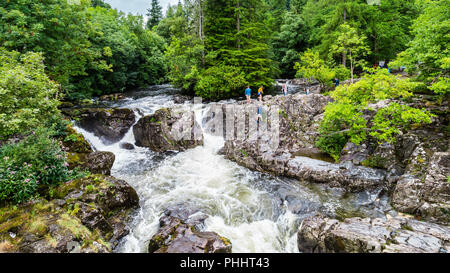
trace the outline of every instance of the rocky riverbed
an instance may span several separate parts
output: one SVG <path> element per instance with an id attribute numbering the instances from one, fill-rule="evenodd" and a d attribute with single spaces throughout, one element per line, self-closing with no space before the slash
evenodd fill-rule
<path id="1" fill-rule="evenodd" d="M 192 99 L 173 95 L 170 87 L 164 86 L 126 96 L 107 98 L 95 107 L 69 108 L 62 110 L 77 126 L 67 128 L 72 137 L 63 141 L 71 167 L 89 170 L 93 175 L 66 183 L 55 189 L 50 201 L 42 199 L 14 210 L 8 208 L 0 213 L 0 251 L 19 252 L 232 252 L 447 252 L 449 248 L 449 169 L 448 132 L 444 131 L 448 123 L 448 105 L 430 106 L 437 115 L 430 126 L 415 129 L 399 137 L 395 145 L 379 144 L 370 139 L 358 146 L 348 142 L 338 163 L 314 147 L 324 107 L 332 100 L 324 95 L 295 93 L 287 96 L 264 96 L 262 118 L 268 117 L 270 108 L 276 105 L 279 118 L 279 144 L 274 148 L 270 122 L 265 126 L 257 123 L 257 138 L 229 139 L 230 131 L 234 137 L 241 128 L 246 135 L 252 130 L 250 121 L 253 115 L 226 112 L 227 107 L 245 106 L 243 102 L 229 100 L 216 104 L 192 105 Z M 216 118 L 214 108 L 224 112 L 223 123 L 244 118 L 244 126 L 219 131 L 212 122 Z M 32 221 L 22 222 L 26 217 L 34 217 Z M 258 107 L 254 100 L 250 106 Z"/>

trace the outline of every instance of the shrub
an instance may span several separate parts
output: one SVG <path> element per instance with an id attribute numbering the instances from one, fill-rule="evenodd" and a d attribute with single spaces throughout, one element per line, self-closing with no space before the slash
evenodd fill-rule
<path id="1" fill-rule="evenodd" d="M 339 103 L 333 103 L 326 106 L 325 110 L 325 114 L 319 129 L 320 136 L 315 144 L 323 151 L 329 154 L 337 161 L 344 146 L 349 140 L 359 145 L 366 137 L 366 121 L 363 117 L 362 113 L 360 113 L 358 107 L 351 104 Z"/>
<path id="2" fill-rule="evenodd" d="M 406 129 L 407 130 L 411 128 L 411 126 L 425 123 L 431 123 L 431 117 L 432 115 L 425 111 L 417 109 L 396 103 L 391 103 L 390 105 L 378 111 L 373 120 L 373 125 L 371 129 L 370 135 L 373 136 L 381 142 L 394 143 L 396 135 L 400 134 L 402 129 Z"/>
<path id="3" fill-rule="evenodd" d="M 309 49 L 300 56 L 300 62 L 295 64 L 294 68 L 297 72 L 296 77 L 301 77 L 306 78 L 310 81 L 315 80 L 319 81 L 321 85 L 329 87 L 332 85 L 332 81 L 335 77 L 335 72 L 327 66 L 323 60 L 319 58 L 319 53 Z"/>
<path id="4" fill-rule="evenodd" d="M 25 162 L 20 167 L 11 157 L 2 157 L 0 160 L 0 202 L 5 201 L 11 201 L 15 203 L 20 203 L 28 200 L 36 196 L 38 187 L 38 182 L 36 178 L 36 173 L 32 169 L 31 165 Z"/>
<path id="5" fill-rule="evenodd" d="M 402 79 L 390 74 L 384 69 L 371 70 L 357 83 L 350 85 L 342 85 L 338 87 L 330 95 L 336 100 L 325 108 L 324 117 L 320 125 L 319 131 L 320 135 L 315 145 L 325 152 L 329 154 L 337 161 L 343 148 L 348 140 L 358 145 L 366 140 L 368 134 L 374 137 L 380 142 L 387 142 L 391 143 L 395 142 L 395 137 L 403 131 L 411 130 L 411 125 L 417 125 L 430 123 L 432 115 L 427 110 L 416 109 L 409 106 L 396 103 L 391 103 L 377 110 L 370 109 L 369 104 L 382 100 L 405 98 L 412 96 L 411 90 L 417 85 L 406 79 Z M 368 110 L 376 112 L 370 123 L 365 120 L 363 112 Z M 367 124 L 372 124 L 369 128 Z"/>
<path id="6" fill-rule="evenodd" d="M 208 99 L 218 99 L 230 97 L 237 94 L 239 90 L 244 88 L 247 83 L 243 74 L 238 67 L 226 66 L 218 66 L 216 67 L 212 67 L 208 69 L 202 74 L 200 79 L 197 83 L 195 87 L 195 91 L 196 95 Z"/>
<path id="7" fill-rule="evenodd" d="M 333 68 L 333 69 L 335 73 L 335 77 L 341 81 L 343 81 L 351 78 L 351 73 L 350 69 L 347 68 L 342 65 L 339 65 Z"/>
<path id="8" fill-rule="evenodd" d="M 44 123 L 53 116 L 58 113 L 57 84 L 50 80 L 44 72 L 43 58 L 41 54 L 31 53 L 21 54 L 17 52 L 9 52 L 4 50 L 0 50 L 0 92 L 1 96 L 0 105 L 0 140 L 5 139 L 12 135 L 17 134 Z"/>
<path id="9" fill-rule="evenodd" d="M 0 201 L 11 201 L 15 203 L 19 203 L 35 197 L 38 193 L 38 189 L 46 189 L 50 186 L 59 184 L 84 174 L 74 171 L 70 171 L 66 162 L 66 154 L 62 151 L 58 142 L 52 136 L 54 134 L 47 129 L 39 128 L 31 133 L 20 142 L 7 144 L 0 148 L 0 166 L 2 167 L 0 171 Z"/>

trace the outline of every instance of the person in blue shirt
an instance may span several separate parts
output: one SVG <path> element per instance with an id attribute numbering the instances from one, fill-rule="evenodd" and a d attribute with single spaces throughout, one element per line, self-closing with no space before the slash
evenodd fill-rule
<path id="1" fill-rule="evenodd" d="M 258 105 L 257 112 L 257 124 L 259 124 L 262 119 L 262 97 L 259 97 L 257 104 Z"/>
<path id="2" fill-rule="evenodd" d="M 336 87 L 338 87 L 340 83 L 338 79 L 336 77 L 335 79 Z"/>
<path id="3" fill-rule="evenodd" d="M 247 89 L 245 91 L 246 98 L 247 100 L 247 104 L 251 103 L 250 102 L 251 95 L 252 89 L 251 91 L 250 86 L 247 86 Z"/>

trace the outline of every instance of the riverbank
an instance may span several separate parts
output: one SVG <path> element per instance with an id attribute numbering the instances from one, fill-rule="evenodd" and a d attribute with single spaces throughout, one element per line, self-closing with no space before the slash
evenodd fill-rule
<path id="1" fill-rule="evenodd" d="M 300 93 L 287 96 L 265 96 L 264 106 L 276 105 L 280 107 L 280 146 L 274 151 L 260 149 L 267 139 L 263 135 L 254 142 L 225 140 L 222 135 L 211 132 L 210 124 L 212 104 L 193 105 L 188 101 L 177 101 L 172 93 L 167 94 L 163 89 L 137 93 L 113 101 L 109 100 L 102 102 L 104 106 L 63 111 L 75 120 L 75 128 L 89 144 L 79 145 L 77 152 L 71 151 L 72 158 L 89 158 L 80 155 L 96 153 L 113 156 L 111 164 L 104 165 L 115 180 L 124 181 L 135 190 L 139 199 L 139 208 L 125 209 L 133 216 L 121 221 L 127 225 L 127 232 L 123 232 L 120 239 L 99 235 L 98 239 L 109 244 L 100 251 L 129 252 L 149 252 L 149 240 L 153 241 L 151 250 L 162 252 L 168 251 L 183 252 L 190 247 L 199 250 L 216 242 L 223 245 L 218 248 L 207 248 L 212 251 L 253 252 L 288 252 L 311 251 L 304 246 L 313 243 L 320 245 L 322 236 L 310 238 L 308 244 L 301 243 L 307 223 L 325 217 L 333 221 L 349 221 L 365 223 L 371 219 L 379 219 L 389 227 L 391 218 L 401 219 L 406 216 L 392 207 L 392 191 L 399 192 L 397 180 L 401 176 L 395 176 L 389 169 L 374 169 L 354 160 L 355 156 L 345 162 L 336 163 L 313 147 L 323 107 L 329 102 L 329 98 L 317 94 L 305 95 Z M 178 115 L 162 116 L 157 114 L 174 112 L 190 112 L 202 135 L 204 141 L 185 148 L 172 141 L 167 135 L 172 129 L 156 130 L 183 119 Z M 137 145 L 135 131 L 139 122 L 153 126 L 160 142 L 170 140 L 166 143 L 153 150 Z M 181 223 L 185 228 L 176 232 L 181 240 L 162 245 L 157 234 L 166 234 L 163 226 L 170 227 L 172 223 Z M 82 213 L 93 217 L 87 219 L 103 219 L 112 226 L 109 216 L 101 213 L 97 215 Z M 187 246 L 183 240 L 184 236 L 197 236 L 194 245 Z M 437 239 L 443 250 L 447 248 L 447 239 L 439 235 Z M 221 102 L 221 107 L 243 104 L 231 100 Z M 358 251 L 353 248 L 323 249 L 320 251 Z M 51 212 L 74 204 L 71 199 L 68 204 L 53 206 Z M 440 159 L 433 159 L 434 170 L 439 169 Z M 83 251 L 93 252 L 91 245 L 86 244 Z M 401 248 L 400 250 L 416 252 L 418 248 Z M 420 231 L 423 236 L 435 236 L 425 230 Z M 82 191 L 90 191 L 92 187 L 80 186 Z M 3 234 L 9 240 L 12 228 Z M 83 226 L 91 232 L 95 231 L 80 220 Z M 310 225 L 309 232 L 315 233 L 314 227 L 322 225 Z M 22 238 L 30 230 L 24 229 L 20 232 Z M 365 228 L 361 228 L 354 236 L 358 237 Z M 83 159 L 78 164 L 89 166 Z M 11 251 L 23 252 L 21 247 Z M 78 217 L 78 211 L 69 217 Z M 186 228 L 195 232 L 186 234 Z"/>

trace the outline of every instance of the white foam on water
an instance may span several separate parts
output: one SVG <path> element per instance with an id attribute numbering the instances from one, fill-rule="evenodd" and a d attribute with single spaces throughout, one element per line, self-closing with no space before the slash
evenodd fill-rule
<path id="1" fill-rule="evenodd" d="M 210 216 L 205 222 L 205 231 L 213 231 L 231 240 L 233 247 L 233 252 L 297 252 L 296 239 L 297 217 L 286 209 L 280 214 L 276 203 L 268 192 L 255 188 L 253 181 L 258 178 L 258 174 L 240 166 L 215 153 L 223 146 L 224 141 L 222 137 L 204 134 L 204 145 L 167 157 L 156 165 L 153 159 L 157 154 L 150 151 L 146 148 L 137 147 L 133 150 L 121 149 L 119 143 L 124 142 L 134 143 L 134 136 L 132 128 L 120 142 L 109 145 L 103 144 L 101 140 L 93 134 L 78 127 L 74 127 L 78 132 L 82 133 L 91 145 L 97 150 L 114 152 L 116 158 L 112 171 L 112 175 L 125 180 L 136 190 L 140 198 L 140 208 L 134 218 L 131 231 L 123 240 L 117 251 L 122 252 L 146 252 L 148 241 L 157 231 L 159 226 L 159 219 L 167 207 L 181 204 L 200 210 Z M 153 98 L 165 104 L 147 104 L 153 100 L 149 96 L 140 102 L 130 101 L 120 107 L 132 106 L 138 114 L 137 109 L 145 109 L 144 114 L 151 113 L 165 105 L 172 105 L 165 99 L 158 96 Z M 207 109 L 199 106 L 195 106 L 196 119 L 200 124 L 203 116 Z"/>

